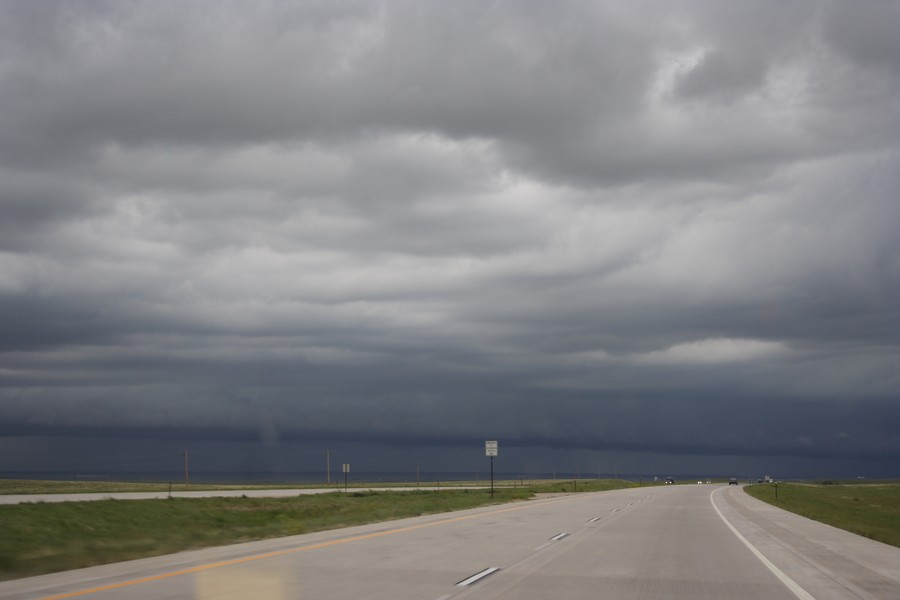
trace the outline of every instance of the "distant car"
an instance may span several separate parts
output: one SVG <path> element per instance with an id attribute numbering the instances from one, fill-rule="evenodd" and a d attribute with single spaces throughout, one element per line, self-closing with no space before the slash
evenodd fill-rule
<path id="1" fill-rule="evenodd" d="M 738 485 L 738 481 L 737 478 L 730 478 L 729 483 L 729 485 Z"/>
<path id="2" fill-rule="evenodd" d="M 674 484 L 675 482 L 674 478 L 672 477 L 666 477 L 665 482 L 667 484 Z"/>

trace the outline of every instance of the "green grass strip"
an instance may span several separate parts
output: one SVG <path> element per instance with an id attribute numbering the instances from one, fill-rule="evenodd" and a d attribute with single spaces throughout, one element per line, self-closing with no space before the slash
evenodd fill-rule
<path id="1" fill-rule="evenodd" d="M 283 489 L 316 488 L 326 487 L 323 483 L 318 485 L 306 484 L 261 485 L 208 484 L 158 483 L 99 481 L 31 480 L 0 479 L 0 494 L 7 495 L 34 494 L 91 493 L 154 492 L 171 492 L 193 491 L 226 490 Z M 333 483 L 330 487 L 335 488 Z"/>
<path id="2" fill-rule="evenodd" d="M 780 483 L 776 484 L 755 485 L 744 488 L 747 493 L 754 497 L 789 511 L 880 542 L 900 547 L 900 483 L 842 484 L 808 484 Z"/>
<path id="3" fill-rule="evenodd" d="M 339 491 L 344 489 L 343 482 L 319 483 L 291 483 L 272 485 L 197 484 L 159 482 L 155 483 L 131 482 L 97 481 L 35 480 L 0 479 L 0 495 L 83 493 L 165 492 L 224 490 L 295 489 L 312 489 L 331 488 Z M 616 479 L 608 480 L 581 479 L 577 480 L 526 480 L 496 480 L 495 488 L 509 488 L 518 489 L 524 487 L 536 492 L 543 491 L 602 491 L 635 486 L 630 482 Z M 352 482 L 348 483 L 350 489 L 370 488 L 417 487 L 415 482 Z M 478 486 L 487 488 L 489 484 L 482 480 L 478 481 L 422 482 L 420 487 L 473 487 Z"/>
<path id="4" fill-rule="evenodd" d="M 9 579 L 218 545 L 285 536 L 427 514 L 452 511 L 528 498 L 531 493 L 525 489 L 496 491 L 493 501 L 488 492 L 481 490 L 334 493 L 283 498 L 175 498 L 160 500 L 105 500 L 88 502 L 32 503 L 0 506 L 0 579 Z"/>
<path id="5" fill-rule="evenodd" d="M 155 500 L 105 500 L 86 502 L 34 502 L 15 505 L 0 505 L 0 580 L 4 580 L 213 546 L 293 535 L 428 514 L 446 512 L 531 498 L 533 493 L 563 493 L 601 491 L 631 487 L 635 484 L 619 480 L 565 480 L 523 481 L 498 482 L 493 499 L 487 489 L 467 490 L 372 492 L 360 490 L 283 498 L 174 498 Z M 32 493 L 142 491 L 168 489 L 168 484 L 124 484 L 119 488 L 107 481 L 95 486 L 85 482 L 31 482 Z"/>

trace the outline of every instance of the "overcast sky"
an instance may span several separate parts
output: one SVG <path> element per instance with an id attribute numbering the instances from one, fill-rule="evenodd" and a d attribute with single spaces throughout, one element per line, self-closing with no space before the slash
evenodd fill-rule
<path id="1" fill-rule="evenodd" d="M 483 440 L 498 440 L 506 470 L 778 472 L 900 477 L 900 2 L 893 1 L 391 2 L 5 1 L 0 12 L 0 470 L 90 469 L 167 468 L 189 447 L 199 468 L 319 468 L 324 450 L 365 470 L 486 468 Z"/>

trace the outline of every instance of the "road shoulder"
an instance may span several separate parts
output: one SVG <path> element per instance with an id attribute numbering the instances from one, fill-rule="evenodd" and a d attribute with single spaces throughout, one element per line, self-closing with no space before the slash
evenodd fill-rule
<path id="1" fill-rule="evenodd" d="M 729 487 L 714 491 L 713 500 L 724 516 L 756 549 L 817 600 L 895 600 L 900 589 L 900 549 L 835 528 L 780 509 L 748 496 L 742 488 Z"/>

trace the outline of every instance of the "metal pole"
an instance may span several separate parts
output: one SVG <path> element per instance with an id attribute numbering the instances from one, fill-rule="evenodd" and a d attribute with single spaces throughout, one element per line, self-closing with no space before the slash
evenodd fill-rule
<path id="1" fill-rule="evenodd" d="M 491 496 L 493 499 L 494 495 L 494 458 L 495 457 L 491 456 Z"/>
<path id="2" fill-rule="evenodd" d="M 188 458 L 190 453 L 187 449 L 184 452 L 179 454 L 184 456 L 184 470 L 185 486 L 187 487 L 189 483 L 189 463 Z"/>
<path id="3" fill-rule="evenodd" d="M 325 452 L 326 460 L 326 482 L 329 486 L 330 484 L 330 450 L 326 450 Z"/>

